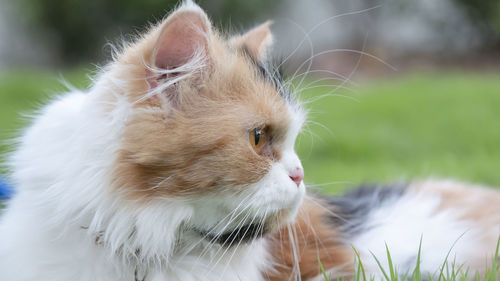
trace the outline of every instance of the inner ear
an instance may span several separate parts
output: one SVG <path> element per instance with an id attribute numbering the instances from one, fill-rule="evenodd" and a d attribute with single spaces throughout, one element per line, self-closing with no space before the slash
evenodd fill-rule
<path id="1" fill-rule="evenodd" d="M 199 13 L 190 11 L 187 11 L 176 15 L 173 19 L 166 22 L 155 45 L 155 49 L 153 53 L 155 66 L 164 69 L 170 69 L 179 67 L 189 62 L 196 55 L 207 55 L 208 49 L 208 35 L 210 26 L 205 16 Z"/>
<path id="2" fill-rule="evenodd" d="M 151 88 L 157 87 L 165 77 L 170 78 L 174 77 L 182 72 L 187 72 L 208 62 L 209 60 L 209 50 L 208 46 L 211 29 L 211 25 L 205 13 L 198 7 L 195 9 L 181 9 L 175 12 L 165 20 L 162 26 L 153 49 L 151 61 L 154 68 L 159 69 L 160 75 L 153 74 L 148 76 L 148 81 Z M 175 70 L 178 69 L 179 73 L 162 72 L 161 70 Z M 191 67 L 183 67 L 193 62 L 197 62 L 196 65 L 191 65 Z"/>

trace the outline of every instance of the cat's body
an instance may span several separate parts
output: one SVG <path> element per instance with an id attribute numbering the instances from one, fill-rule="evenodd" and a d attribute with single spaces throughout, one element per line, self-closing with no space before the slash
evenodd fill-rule
<path id="1" fill-rule="evenodd" d="M 434 273 L 455 241 L 456 260 L 481 271 L 493 252 L 500 225 L 500 193 L 479 188 L 449 188 L 457 183 L 427 182 L 384 191 L 377 188 L 329 201 L 305 196 L 302 167 L 292 147 L 304 119 L 300 105 L 285 91 L 279 78 L 265 66 L 266 47 L 271 40 L 267 23 L 245 34 L 225 40 L 216 33 L 202 10 L 189 1 L 136 43 L 128 45 L 102 73 L 88 92 L 71 92 L 45 107 L 21 139 L 19 147 L 11 160 L 13 182 L 18 190 L 0 219 L 0 281 L 87 281 L 240 280 L 244 281 L 301 279 L 320 280 L 319 259 L 330 273 L 349 277 L 353 273 L 354 259 L 351 244 L 358 248 L 369 272 L 379 274 L 369 251 L 384 259 L 386 242 L 402 270 L 415 262 L 419 243 L 422 237 L 422 261 L 425 271 Z M 478 204 L 474 197 L 491 207 Z"/>
<path id="2" fill-rule="evenodd" d="M 442 267 L 450 271 L 454 265 L 456 271 L 470 269 L 470 277 L 476 272 L 482 273 L 492 263 L 500 233 L 500 216 L 498 210 L 500 202 L 500 193 L 489 188 L 447 180 L 427 180 L 418 182 L 388 186 L 361 186 L 339 197 L 318 199 L 307 198 L 296 222 L 299 257 L 299 266 L 303 280 L 324 280 L 317 266 L 319 257 L 323 265 L 335 281 L 337 276 L 350 277 L 354 271 L 354 247 L 359 254 L 367 276 L 373 275 L 383 279 L 381 269 L 373 255 L 380 261 L 385 271 L 388 272 L 387 248 L 389 250 L 394 267 L 400 275 L 412 274 L 417 265 L 420 250 L 420 270 L 424 275 L 439 276 Z M 273 280 L 288 280 L 293 268 L 292 247 L 286 247 L 285 254 L 274 252 L 280 262 L 289 266 Z"/>

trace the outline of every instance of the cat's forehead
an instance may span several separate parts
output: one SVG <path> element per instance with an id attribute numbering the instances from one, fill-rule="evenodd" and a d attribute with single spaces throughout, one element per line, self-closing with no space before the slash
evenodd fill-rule
<path id="1" fill-rule="evenodd" d="M 237 48 L 221 42 L 216 50 L 212 49 L 213 56 L 209 73 L 198 80 L 187 80 L 182 82 L 181 93 L 189 103 L 182 109 L 187 111 L 204 110 L 196 114 L 217 115 L 228 118 L 252 119 L 256 121 L 278 123 L 284 126 L 288 126 L 290 114 L 289 105 L 286 97 L 287 93 L 284 89 L 283 84 L 278 74 L 274 73 L 268 66 L 256 60 L 243 48 Z M 253 120 L 245 120 L 250 122 Z"/>
<path id="2" fill-rule="evenodd" d="M 287 89 L 284 84 L 282 77 L 281 72 L 273 66 L 272 62 L 264 62 L 260 60 L 255 58 L 251 53 L 245 45 L 239 48 L 240 52 L 246 60 L 258 75 L 261 80 L 266 83 L 270 83 L 274 88 L 278 94 L 282 97 L 288 102 L 291 102 L 289 94 Z"/>
<path id="3" fill-rule="evenodd" d="M 257 107 L 264 111 L 267 110 L 278 112 L 282 114 L 293 114 L 293 102 L 279 72 L 274 69 L 270 63 L 258 59 L 254 57 L 245 45 L 239 46 L 225 45 L 224 51 L 214 58 L 217 61 L 213 70 L 212 76 L 206 82 L 209 89 L 212 89 L 214 95 L 222 99 L 242 101 L 248 107 Z"/>

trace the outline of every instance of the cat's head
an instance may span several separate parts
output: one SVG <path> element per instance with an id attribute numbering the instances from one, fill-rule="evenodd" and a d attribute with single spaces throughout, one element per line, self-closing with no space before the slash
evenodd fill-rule
<path id="1" fill-rule="evenodd" d="M 302 166 L 293 146 L 304 120 L 304 114 L 299 105 L 284 87 L 278 73 L 268 66 L 267 57 L 272 40 L 268 22 L 263 24 L 242 35 L 226 37 L 214 30 L 206 14 L 194 3 L 186 3 L 179 8 L 135 43 L 125 47 L 109 70 L 109 81 L 113 82 L 113 91 L 125 96 L 132 106 L 127 118 L 113 175 L 113 187 L 137 204 L 177 200 L 192 209 L 188 220 L 182 223 L 185 227 L 222 242 L 241 241 L 277 228 L 293 219 L 305 193 Z"/>

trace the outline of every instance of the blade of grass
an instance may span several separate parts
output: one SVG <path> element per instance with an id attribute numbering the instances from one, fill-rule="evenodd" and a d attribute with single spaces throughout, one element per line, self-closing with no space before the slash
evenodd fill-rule
<path id="1" fill-rule="evenodd" d="M 387 243 L 385 243 L 386 252 L 388 263 L 390 274 L 391 279 L 389 280 L 395 281 L 398 279 L 397 276 L 396 271 L 393 264 L 389 249 Z"/>
<path id="2" fill-rule="evenodd" d="M 499 272 L 500 270 L 500 263 L 499 258 L 500 260 L 500 236 L 498 237 L 495 253 L 493 259 L 491 270 L 492 272 L 490 280 L 500 280 Z"/>
<path id="3" fill-rule="evenodd" d="M 325 280 L 326 281 L 330 281 L 330 279 L 327 275 L 325 270 L 321 262 L 319 257 L 316 259 L 318 259 L 318 263 L 320 267 L 320 269 Z"/>
<path id="4" fill-rule="evenodd" d="M 378 259 L 373 253 L 373 252 L 370 251 L 370 252 L 372 256 L 375 260 L 381 271 L 385 278 L 385 280 L 390 281 L 391 281 L 389 277 L 383 267 L 381 263 Z"/>
<path id="5" fill-rule="evenodd" d="M 367 281 L 366 276 L 365 270 L 363 265 L 361 259 L 359 252 L 352 246 L 353 251 L 354 250 L 357 262 L 358 262 L 362 273 L 363 279 L 363 281 Z"/>
<path id="6" fill-rule="evenodd" d="M 420 269 L 421 263 L 421 251 L 422 249 L 423 233 L 420 238 L 419 245 L 419 247 L 417 256 L 417 260 L 415 268 L 412 275 L 412 280 L 422 280 L 421 271 L 421 267 Z"/>

